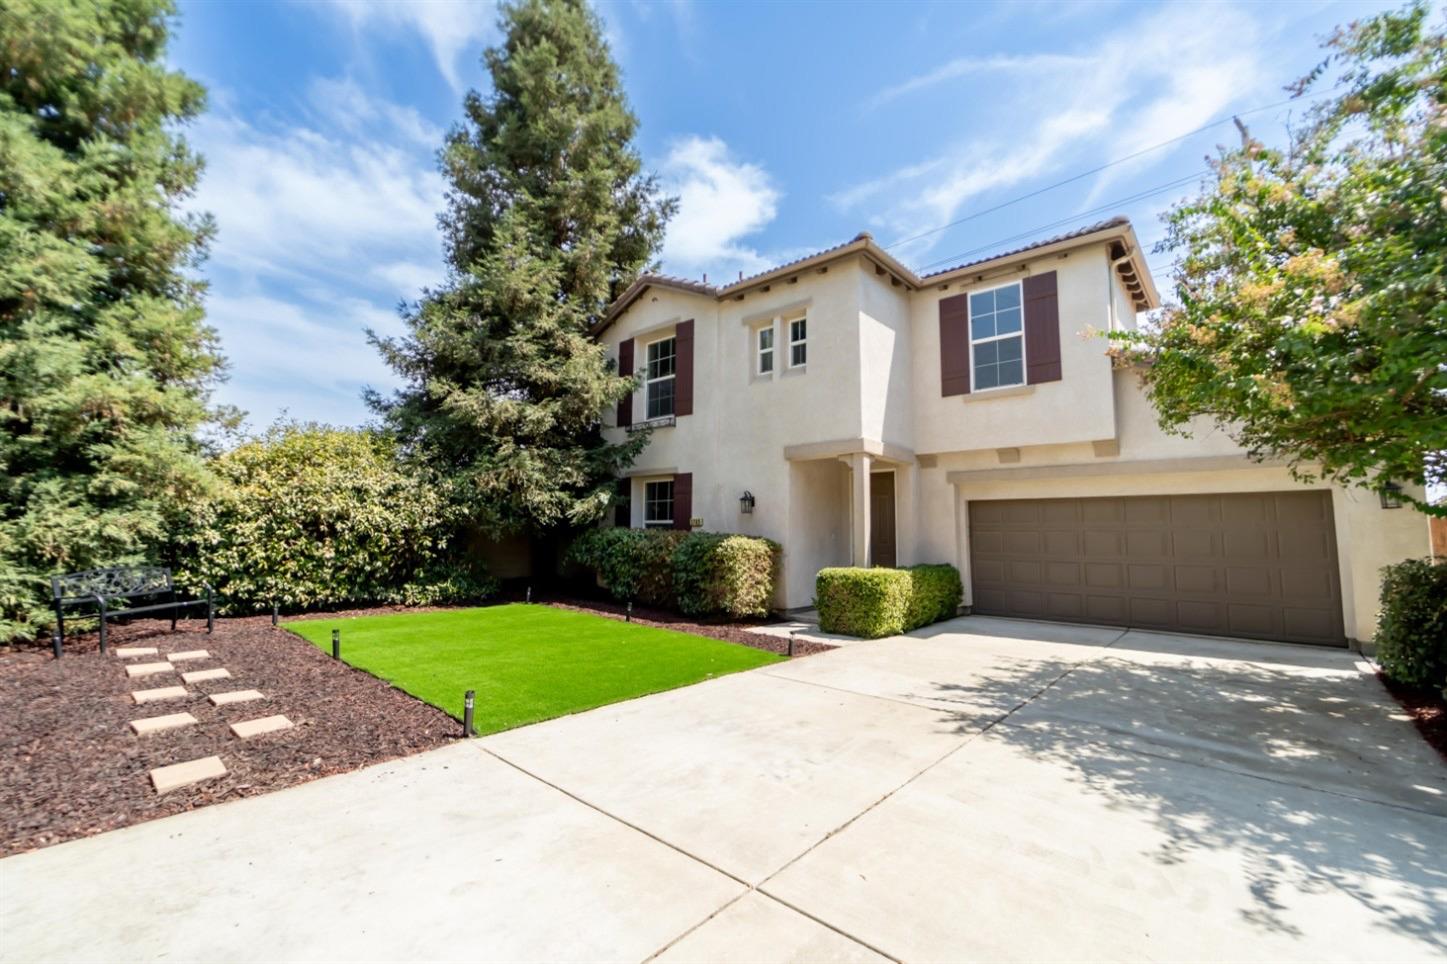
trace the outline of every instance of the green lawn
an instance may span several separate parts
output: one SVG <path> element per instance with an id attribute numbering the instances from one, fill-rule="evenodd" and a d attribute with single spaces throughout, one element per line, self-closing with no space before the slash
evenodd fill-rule
<path id="1" fill-rule="evenodd" d="M 745 646 L 541 605 L 510 604 L 492 607 L 429 613 L 290 621 L 283 625 L 330 653 L 331 629 L 340 629 L 342 659 L 461 719 L 465 690 L 476 690 L 475 726 L 481 734 L 499 731 L 775 662 L 783 657 Z"/>

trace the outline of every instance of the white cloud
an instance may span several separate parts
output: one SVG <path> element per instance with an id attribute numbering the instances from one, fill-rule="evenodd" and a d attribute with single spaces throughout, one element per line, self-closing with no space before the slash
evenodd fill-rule
<path id="1" fill-rule="evenodd" d="M 212 259 L 234 269 L 277 276 L 314 277 L 319 271 L 369 283 L 362 269 L 379 256 L 387 261 L 440 259 L 435 218 L 443 203 L 443 182 L 427 156 L 394 148 L 384 141 L 333 135 L 306 127 L 269 132 L 235 118 L 212 115 L 199 122 L 192 137 L 208 160 L 195 207 L 215 214 L 220 228 Z"/>
<path id="2" fill-rule="evenodd" d="M 896 237 L 910 237 L 957 219 L 971 201 L 987 193 L 1032 183 L 1072 162 L 1086 168 L 1202 125 L 1245 92 L 1260 87 L 1263 72 L 1259 47 L 1252 42 L 1256 26 L 1249 16 L 1227 5 L 1204 7 L 1169 7 L 1152 16 L 1133 18 L 1129 26 L 1099 37 L 1083 38 L 1079 52 L 1041 54 L 1029 57 L 957 60 L 886 90 L 888 99 L 985 70 L 1032 66 L 979 109 L 981 118 L 997 117 L 1000 123 L 971 123 L 969 138 L 952 143 L 933 156 L 833 193 L 829 198 L 841 211 L 869 211 L 871 225 Z M 901 246 L 894 252 L 905 259 L 922 257 L 945 235 L 942 231 Z M 1089 208 L 1109 180 L 1099 179 L 1086 202 L 1060 213 Z M 1131 165 L 1120 165 L 1119 175 L 1131 171 Z M 1162 157 L 1152 155 L 1144 163 L 1157 163 Z"/>
<path id="3" fill-rule="evenodd" d="M 999 55 L 987 57 L 963 57 L 952 60 L 935 69 L 880 91 L 866 102 L 866 107 L 876 107 L 902 96 L 935 86 L 948 80 L 973 74 L 992 72 L 1020 72 L 1052 70 L 1084 66 L 1091 62 L 1089 58 L 1055 53 L 1024 55 Z"/>
<path id="4" fill-rule="evenodd" d="M 382 333 L 396 333 L 402 325 L 395 314 L 360 298 L 342 296 L 320 304 L 290 297 L 286 300 L 262 295 L 212 294 L 207 303 L 209 321 L 220 330 L 233 377 L 217 391 L 217 400 L 249 411 L 252 428 L 263 427 L 284 411 L 297 418 L 355 425 L 366 416 L 359 396 L 364 385 L 386 390 L 397 385 L 397 379 L 366 340 L 365 329 L 371 327 Z"/>
<path id="5" fill-rule="evenodd" d="M 734 270 L 753 271 L 767 266 L 767 259 L 743 241 L 766 226 L 775 218 L 781 194 L 763 167 L 734 158 L 725 142 L 715 137 L 690 136 L 674 143 L 661 167 L 663 189 L 679 198 L 679 210 L 669 225 L 663 251 L 664 266 L 678 273 L 693 274 L 701 270 L 714 270 L 722 276 Z"/>
<path id="6" fill-rule="evenodd" d="M 366 327 L 394 333 L 401 328 L 393 306 L 445 278 L 436 215 L 444 204 L 444 181 L 434 170 L 433 152 L 441 139 L 417 113 L 375 97 L 368 98 L 349 80 L 319 80 L 308 88 L 306 120 L 297 126 L 273 127 L 218 113 L 205 116 L 189 133 L 208 164 L 193 206 L 215 215 L 219 230 L 205 272 L 213 282 L 207 311 L 231 363 L 231 381 L 218 392 L 221 399 L 249 410 L 253 426 L 265 425 L 283 408 L 300 417 L 355 424 L 368 417 L 359 395 L 364 383 L 389 388 L 395 381 L 363 334 Z"/>
<path id="7" fill-rule="evenodd" d="M 431 50 L 438 69 L 456 91 L 465 87 L 458 69 L 459 56 L 470 47 L 481 43 L 492 32 L 496 5 L 490 0 L 330 0 L 331 5 L 345 15 L 354 29 L 372 28 L 385 30 L 410 29 L 420 34 Z"/>

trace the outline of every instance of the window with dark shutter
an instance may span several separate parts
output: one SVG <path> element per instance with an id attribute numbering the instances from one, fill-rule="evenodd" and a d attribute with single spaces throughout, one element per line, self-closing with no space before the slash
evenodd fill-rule
<path id="1" fill-rule="evenodd" d="M 632 377 L 634 373 L 634 341 L 630 338 L 619 343 L 618 366 L 619 374 L 625 377 Z M 633 394 L 631 392 L 618 403 L 617 412 L 617 426 L 625 428 L 631 426 L 632 420 Z"/>
<path id="2" fill-rule="evenodd" d="M 1022 279 L 1025 333 L 1026 381 L 1030 384 L 1060 380 L 1062 376 L 1059 311 L 1056 272 L 1052 271 Z"/>
<path id="3" fill-rule="evenodd" d="M 675 335 L 676 343 L 676 368 L 674 414 L 678 416 L 691 415 L 693 410 L 694 390 L 694 365 L 695 321 L 689 320 L 678 324 Z"/>
<path id="4" fill-rule="evenodd" d="M 939 303 L 939 332 L 942 396 L 966 394 L 971 391 L 968 295 L 962 294 L 941 299 Z"/>
<path id="5" fill-rule="evenodd" d="M 673 529 L 688 531 L 691 527 L 692 505 L 692 473 L 677 473 L 672 480 L 673 514 Z"/>

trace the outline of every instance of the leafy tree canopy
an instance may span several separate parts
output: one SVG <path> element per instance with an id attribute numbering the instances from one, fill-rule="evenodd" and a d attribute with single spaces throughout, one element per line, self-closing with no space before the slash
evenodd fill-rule
<path id="1" fill-rule="evenodd" d="M 208 409 L 209 390 L 223 370 L 215 334 L 203 321 L 202 286 L 190 271 L 203 259 L 212 228 L 208 218 L 181 215 L 179 207 L 196 185 L 202 164 L 175 129 L 204 107 L 203 87 L 164 64 L 172 6 L 165 0 L 5 0 L 0 5 L 0 640 L 32 636 L 47 626 L 48 574 L 144 559 L 168 529 L 167 512 L 207 485 L 207 474 L 195 431 L 215 414 Z"/>
<path id="2" fill-rule="evenodd" d="M 521 0 L 501 7 L 502 43 L 484 54 L 492 89 L 466 95 L 465 120 L 450 133 L 439 159 L 449 186 L 442 226 L 449 269 L 448 282 L 407 312 L 408 335 L 399 339 L 372 338 L 406 385 L 393 396 L 368 399 L 399 437 L 404 453 L 436 470 L 483 528 L 494 533 L 588 521 L 602 515 L 612 495 L 610 480 L 647 442 L 641 433 L 620 446 L 603 442 L 599 416 L 634 387 L 631 373 L 616 373 L 589 331 L 610 301 L 655 257 L 673 202 L 659 198 L 654 178 L 644 175 L 632 141 L 636 126 L 597 17 L 582 0 Z"/>
<path id="3" fill-rule="evenodd" d="M 1284 150 L 1268 149 L 1242 129 L 1242 144 L 1213 160 L 1213 178 L 1200 196 L 1171 210 L 1163 250 L 1177 255 L 1176 299 L 1154 329 L 1117 335 L 1116 353 L 1142 366 L 1143 378 L 1165 428 L 1180 431 L 1192 417 L 1210 416 L 1257 457 L 1285 458 L 1299 477 L 1378 487 L 1394 480 L 1441 484 L 1447 480 L 1447 227 L 1447 40 L 1423 3 L 1352 24 L 1328 39 L 1328 57 L 1294 88 L 1302 96 L 1334 82 Z"/>

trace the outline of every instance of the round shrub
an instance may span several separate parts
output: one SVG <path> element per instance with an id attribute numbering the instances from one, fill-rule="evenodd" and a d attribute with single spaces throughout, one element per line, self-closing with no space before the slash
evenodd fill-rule
<path id="1" fill-rule="evenodd" d="M 963 598 L 963 589 L 960 574 L 954 566 L 946 564 L 924 564 L 907 568 L 911 581 L 911 595 L 905 623 L 906 631 L 956 616 Z"/>
<path id="2" fill-rule="evenodd" d="M 681 531 L 619 528 L 592 529 L 578 538 L 569 549 L 568 557 L 572 561 L 595 572 L 601 585 L 616 599 L 623 601 L 631 600 L 648 605 L 672 608 L 676 606 L 673 557 L 675 549 L 689 534 Z"/>
<path id="3" fill-rule="evenodd" d="M 1447 696 L 1447 560 L 1416 559 L 1384 567 L 1378 628 L 1374 638 L 1377 660 L 1388 677 L 1406 685 L 1439 690 Z"/>
<path id="4" fill-rule="evenodd" d="M 823 631 L 865 638 L 878 638 L 905 632 L 911 593 L 911 576 L 905 569 L 834 567 L 820 570 L 816 578 L 816 595 L 815 604 L 820 616 L 820 627 Z"/>
<path id="5" fill-rule="evenodd" d="M 746 536 L 702 532 L 692 534 L 678 545 L 672 558 L 678 609 L 685 614 L 695 616 L 721 614 L 736 618 L 767 615 L 773 598 L 779 547 L 769 540 Z"/>

